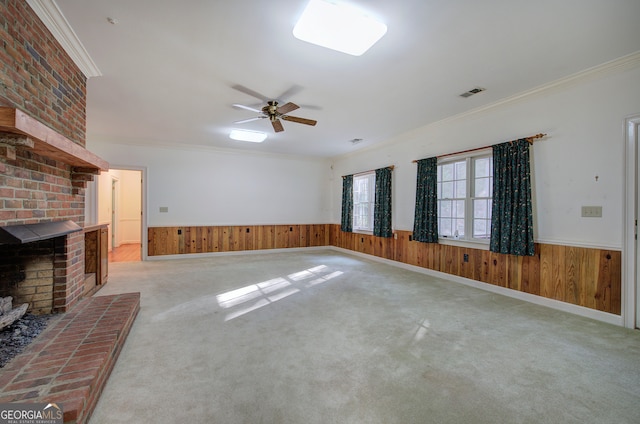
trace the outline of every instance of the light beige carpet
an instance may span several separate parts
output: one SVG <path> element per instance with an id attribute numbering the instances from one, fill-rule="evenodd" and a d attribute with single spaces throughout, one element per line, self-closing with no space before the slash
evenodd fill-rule
<path id="1" fill-rule="evenodd" d="M 640 333 L 375 262 L 331 251 L 331 250 L 110 264 L 109 282 L 97 295 L 141 291 L 141 310 L 90 423 L 405 423 L 640 423 Z"/>

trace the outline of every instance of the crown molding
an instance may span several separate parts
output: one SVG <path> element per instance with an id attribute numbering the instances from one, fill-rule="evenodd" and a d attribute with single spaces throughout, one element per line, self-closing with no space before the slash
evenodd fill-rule
<path id="1" fill-rule="evenodd" d="M 359 155 L 368 151 L 374 151 L 389 145 L 419 137 L 421 133 L 427 129 L 459 120 L 467 117 L 489 112 L 503 106 L 530 98 L 537 95 L 558 90 L 593 79 L 635 68 L 640 66 L 640 50 L 632 53 L 578 72 L 570 75 L 533 88 L 463 112 L 432 122 L 393 137 L 388 140 L 368 146 L 364 146 L 356 150 L 330 157 L 331 161 Z"/>
<path id="2" fill-rule="evenodd" d="M 61 45 L 65 51 L 79 68 L 87 78 L 96 77 L 102 75 L 100 71 L 84 47 L 57 4 L 54 0 L 27 0 L 28 5 L 30 6 L 54 37 Z"/>
<path id="3" fill-rule="evenodd" d="M 599 78 L 606 75 L 611 74 L 640 66 L 640 51 L 635 52 L 615 59 L 586 69 L 570 75 L 499 100 L 441 120 L 432 124 L 437 124 L 459 119 L 466 116 L 473 115 L 505 105 L 514 102 L 531 97 L 540 93 L 551 91 L 555 89 L 561 89 L 590 79 Z"/>

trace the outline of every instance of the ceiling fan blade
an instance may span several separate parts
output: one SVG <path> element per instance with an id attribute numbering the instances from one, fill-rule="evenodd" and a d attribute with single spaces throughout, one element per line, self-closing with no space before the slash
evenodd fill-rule
<path id="1" fill-rule="evenodd" d="M 280 118 L 284 120 L 298 123 L 308 125 L 315 126 L 317 123 L 317 121 L 309 119 L 292 116 L 281 116 Z"/>
<path id="2" fill-rule="evenodd" d="M 288 113 L 299 108 L 299 106 L 291 102 L 289 102 L 277 108 L 278 113 L 283 115 Z"/>
<path id="3" fill-rule="evenodd" d="M 246 106 L 239 104 L 234 104 L 231 106 L 238 108 L 247 110 L 259 113 L 262 113 L 262 111 L 248 106 Z"/>
<path id="4" fill-rule="evenodd" d="M 279 120 L 276 119 L 271 121 L 273 127 L 275 131 L 276 132 L 280 132 L 284 131 L 284 128 L 282 124 Z"/>
<path id="5" fill-rule="evenodd" d="M 294 84 L 288 89 L 284 92 L 278 97 L 277 96 L 278 101 L 284 102 L 293 97 L 301 91 L 303 90 L 303 87 L 299 85 Z"/>
<path id="6" fill-rule="evenodd" d="M 230 87 L 232 88 L 248 95 L 259 99 L 264 103 L 266 103 L 270 99 L 263 95 L 255 91 L 243 86 L 239 84 L 237 84 Z"/>
<path id="7" fill-rule="evenodd" d="M 322 110 L 324 109 L 320 106 L 307 104 L 303 104 L 299 105 L 301 109 L 318 110 Z"/>
<path id="8" fill-rule="evenodd" d="M 266 116 L 260 116 L 258 117 L 250 118 L 242 120 L 232 122 L 238 124 L 245 123 L 257 120 L 266 118 Z"/>

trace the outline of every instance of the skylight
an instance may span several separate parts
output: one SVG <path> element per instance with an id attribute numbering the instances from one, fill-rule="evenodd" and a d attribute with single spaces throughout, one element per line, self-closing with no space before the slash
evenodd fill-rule
<path id="1" fill-rule="evenodd" d="M 302 15 L 293 30 L 294 36 L 300 40 L 345 53 L 356 56 L 362 55 L 382 37 L 387 31 L 386 25 L 368 16 L 362 11 L 352 6 L 341 2 L 325 0 L 310 0 Z"/>
<path id="2" fill-rule="evenodd" d="M 246 130 L 239 130 L 235 129 L 230 132 L 229 138 L 240 141 L 253 142 L 259 143 L 264 141 L 267 137 L 267 134 L 262 132 Z"/>

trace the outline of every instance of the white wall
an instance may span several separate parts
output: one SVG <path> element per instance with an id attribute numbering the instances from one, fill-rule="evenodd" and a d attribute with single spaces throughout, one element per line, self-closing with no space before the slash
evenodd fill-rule
<path id="1" fill-rule="evenodd" d="M 538 242 L 623 249 L 624 177 L 624 118 L 640 112 L 640 68 L 636 60 L 621 67 L 610 66 L 583 74 L 525 96 L 423 127 L 394 139 L 379 147 L 333 159 L 331 188 L 332 204 L 332 222 L 340 223 L 341 176 L 389 165 L 395 165 L 394 176 L 393 220 L 395 229 L 412 230 L 415 201 L 416 167 L 412 160 L 498 143 L 543 132 L 549 135 L 533 145 L 532 168 L 534 191 L 535 238 Z M 603 207 L 603 218 L 580 218 L 582 205 L 599 205 Z"/>
<path id="2" fill-rule="evenodd" d="M 102 172 L 96 180 L 97 192 L 97 223 L 102 224 L 111 224 L 112 198 L 112 176 L 110 171 L 106 172 Z"/>
<path id="3" fill-rule="evenodd" d="M 327 160 L 289 157 L 191 147 L 184 148 L 135 146 L 112 143 L 94 143 L 88 141 L 88 149 L 110 162 L 120 166 L 147 167 L 147 226 L 211 225 L 309 224 L 329 222 L 331 212 L 329 205 L 329 166 Z M 160 207 L 168 207 L 168 213 L 159 213 Z"/>

